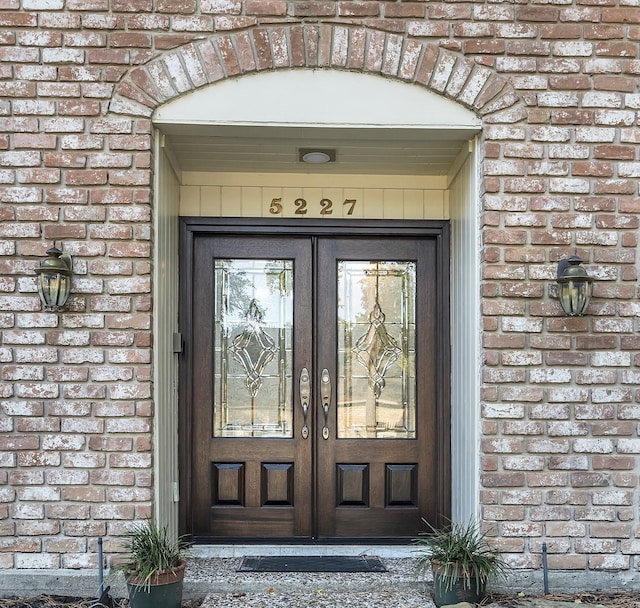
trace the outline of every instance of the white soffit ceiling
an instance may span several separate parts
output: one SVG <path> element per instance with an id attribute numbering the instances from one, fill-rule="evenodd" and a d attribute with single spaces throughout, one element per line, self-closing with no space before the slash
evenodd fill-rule
<path id="1" fill-rule="evenodd" d="M 335 173 L 441 175 L 447 173 L 464 144 L 480 131 L 480 120 L 470 111 L 419 86 L 390 80 L 377 76 L 331 70 L 290 70 L 264 73 L 225 81 L 202 88 L 161 106 L 154 114 L 153 123 L 165 134 L 165 141 L 182 171 Z M 313 166 L 298 161 L 299 148 L 336 149 L 336 162 Z"/>

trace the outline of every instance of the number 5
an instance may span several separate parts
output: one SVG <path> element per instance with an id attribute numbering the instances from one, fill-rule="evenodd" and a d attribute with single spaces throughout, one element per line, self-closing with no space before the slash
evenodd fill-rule
<path id="1" fill-rule="evenodd" d="M 281 203 L 282 199 L 283 198 L 279 197 L 277 198 L 273 198 L 270 205 L 269 209 L 269 213 L 272 214 L 281 214 L 283 210 L 283 207 Z"/>

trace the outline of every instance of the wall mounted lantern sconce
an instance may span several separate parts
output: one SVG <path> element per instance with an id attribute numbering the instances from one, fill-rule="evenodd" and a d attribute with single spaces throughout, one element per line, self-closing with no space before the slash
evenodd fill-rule
<path id="1" fill-rule="evenodd" d="M 35 271 L 38 276 L 37 282 L 39 295 L 45 310 L 52 311 L 59 311 L 66 303 L 70 292 L 72 271 L 72 257 L 67 253 L 63 252 L 59 249 L 55 245 L 46 251 L 48 256 Z"/>
<path id="2" fill-rule="evenodd" d="M 557 271 L 558 295 L 562 309 L 568 316 L 582 316 L 591 298 L 593 278 L 589 277 L 582 265 L 583 260 L 575 253 L 571 258 L 559 260 Z"/>

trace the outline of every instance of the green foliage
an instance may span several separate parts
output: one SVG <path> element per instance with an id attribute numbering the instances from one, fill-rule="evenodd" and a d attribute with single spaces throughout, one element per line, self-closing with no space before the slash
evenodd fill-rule
<path id="1" fill-rule="evenodd" d="M 465 579 L 464 587 L 470 587 L 470 579 L 475 578 L 478 593 L 490 578 L 500 579 L 505 577 L 508 567 L 501 555 L 499 550 L 489 545 L 486 539 L 486 532 L 482 532 L 476 522 L 472 520 L 466 524 L 451 523 L 438 531 L 425 521 L 430 530 L 421 534 L 414 542 L 421 547 L 422 553 L 415 568 L 420 576 L 433 562 L 437 563 L 442 583 L 447 591 L 451 590 L 460 578 Z"/>
<path id="2" fill-rule="evenodd" d="M 128 555 L 126 561 L 118 564 L 116 570 L 123 571 L 127 578 L 135 577 L 135 584 L 137 589 L 149 590 L 152 578 L 161 573 L 170 572 L 174 573 L 185 557 L 188 545 L 182 537 L 174 540 L 168 538 L 166 526 L 160 528 L 152 519 L 141 523 L 134 524 L 127 532 L 123 545 Z"/>

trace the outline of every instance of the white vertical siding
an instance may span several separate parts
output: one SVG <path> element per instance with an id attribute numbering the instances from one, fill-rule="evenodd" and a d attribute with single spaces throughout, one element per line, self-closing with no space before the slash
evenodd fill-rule
<path id="1" fill-rule="evenodd" d="M 327 176 L 288 174 L 250 174 L 191 173 L 183 172 L 180 191 L 180 216 L 206 216 L 253 217 L 274 218 L 270 203 L 275 198 L 281 206 L 279 217 L 322 218 L 320 201 L 328 199 L 332 204 L 330 217 L 334 219 L 448 219 L 448 209 L 446 203 L 446 181 L 443 177 L 335 175 Z M 295 199 L 303 199 L 307 203 L 304 216 L 296 213 Z M 352 206 L 349 201 L 355 201 Z"/>
<path id="2" fill-rule="evenodd" d="M 156 146 L 154 227 L 155 237 L 153 283 L 154 307 L 153 311 L 154 393 L 155 408 L 154 425 L 154 467 L 155 517 L 160 524 L 167 525 L 169 534 L 176 538 L 178 532 L 178 508 L 177 495 L 178 469 L 178 362 L 177 355 L 173 353 L 173 334 L 178 331 L 178 272 L 179 226 L 178 222 L 179 202 L 179 181 L 161 144 L 161 135 L 156 137 Z"/>
<path id="3" fill-rule="evenodd" d="M 470 141 L 469 154 L 462 158 L 456 173 L 450 176 L 451 250 L 451 325 L 452 355 L 451 367 L 452 463 L 452 520 L 465 523 L 478 515 L 479 503 L 479 472 L 480 468 L 479 449 L 480 395 L 480 263 L 480 233 L 478 219 L 479 197 L 475 148 Z"/>

